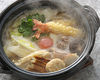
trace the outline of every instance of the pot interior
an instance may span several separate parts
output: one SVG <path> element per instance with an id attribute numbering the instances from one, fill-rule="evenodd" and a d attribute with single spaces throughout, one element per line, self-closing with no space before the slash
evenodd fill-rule
<path id="1" fill-rule="evenodd" d="M 88 22 L 83 13 L 83 7 L 82 7 L 77 3 L 74 2 L 70 0 L 64 1 L 66 0 L 55 0 L 51 1 L 47 0 L 35 0 L 33 1 L 29 0 L 23 1 L 13 5 L 6 10 L 3 15 L 4 15 L 1 22 L 2 29 L 2 35 L 1 33 L 2 39 L 2 45 L 4 49 L 5 53 L 12 62 L 20 68 L 26 70 L 33 72 L 44 73 L 54 72 L 62 69 L 67 67 L 76 61 L 80 56 L 84 55 L 83 52 L 84 50 L 89 47 L 89 43 L 88 41 L 91 36 L 91 30 L 89 26 Z M 44 23 L 50 24 L 47 22 L 54 21 L 56 26 L 56 22 L 59 23 L 58 26 L 61 25 L 61 27 L 66 25 L 68 27 L 72 27 L 70 28 L 77 31 L 78 29 L 80 33 L 77 34 L 77 36 L 69 35 L 66 35 L 58 34 L 59 32 L 56 33 L 56 29 L 55 31 L 53 27 L 54 32 L 49 34 L 49 38 L 50 37 L 54 40 L 52 41 L 57 40 L 52 38 L 58 37 L 57 38 L 58 43 L 57 42 L 55 43 L 57 48 L 56 50 L 52 49 L 52 47 L 44 49 L 42 49 L 40 45 L 38 48 L 37 48 L 38 40 L 35 43 L 36 46 L 34 46 L 39 50 L 34 51 L 33 46 L 34 41 L 35 40 L 31 41 L 31 38 L 28 36 L 25 37 L 26 34 L 22 34 L 24 32 L 16 33 L 19 29 L 18 30 L 19 26 L 22 26 L 22 19 L 25 19 L 27 16 L 30 17 L 34 14 L 38 16 L 43 14 L 44 15 L 46 19 Z M 54 54 L 53 55 L 53 59 L 49 58 L 47 58 L 49 55 L 48 53 Z M 40 57 L 41 53 L 42 54 L 46 56 L 46 58 L 44 58 L 44 56 Z M 65 43 L 63 42 L 61 42 L 64 36 Z M 36 57 L 33 60 L 34 53 Z M 27 64 L 30 67 L 26 68 Z M 62 34 L 63 32 L 61 31 L 63 29 L 60 30 Z M 51 65 L 53 64 L 56 65 L 56 66 Z M 33 37 L 33 34 L 30 36 Z M 49 42 L 45 43 L 48 44 L 49 44 Z M 54 67 L 52 70 L 52 66 Z M 66 31 L 64 32 L 67 34 Z M 30 21 L 31 18 L 29 18 Z M 59 67 L 56 67 L 57 65 Z M 28 23 L 27 20 L 26 22 Z M 58 29 L 60 28 L 55 28 Z M 67 47 L 66 49 L 64 48 Z M 35 66 L 34 68 L 32 67 Z M 24 37 L 22 36 L 24 35 Z M 67 43 L 66 41 L 67 39 Z M 47 50 L 48 52 L 46 52 Z M 43 19 L 43 16 L 42 17 Z M 32 46 L 31 44 L 32 43 Z M 58 48 L 57 46 L 58 45 Z M 87 46 L 88 44 L 88 47 Z M 28 50 L 29 49 L 31 50 Z M 60 63 L 62 64 L 59 64 Z"/>

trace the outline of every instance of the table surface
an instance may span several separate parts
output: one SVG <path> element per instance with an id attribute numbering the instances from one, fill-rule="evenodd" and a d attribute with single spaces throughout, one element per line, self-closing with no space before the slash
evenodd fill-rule
<path id="1" fill-rule="evenodd" d="M 77 73 L 70 78 L 66 80 L 100 80 L 100 49 L 99 51 L 100 47 L 100 35 L 99 37 L 100 33 L 100 29 L 99 29 L 96 35 L 96 40 L 94 48 L 91 54 L 92 59 L 93 57 L 94 63 L 93 65 L 86 68 Z M 99 16 L 100 18 L 100 0 L 75 0 L 78 2 L 82 5 L 88 5 L 95 9 Z M 8 6 L 15 1 L 17 0 L 0 0 L 0 12 L 6 8 Z M 11 76 L 13 75 L 4 74 L 0 73 L 0 80 L 22 80 L 20 79 L 16 79 L 18 78 Z"/>

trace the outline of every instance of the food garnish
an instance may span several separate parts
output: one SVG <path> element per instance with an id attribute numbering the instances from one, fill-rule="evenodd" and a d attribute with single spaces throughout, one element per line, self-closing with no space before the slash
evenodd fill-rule
<path id="1" fill-rule="evenodd" d="M 30 36 L 36 35 L 36 39 L 37 38 L 40 38 L 38 37 L 40 36 L 35 34 L 39 34 L 40 33 L 36 31 L 38 30 L 33 30 L 33 29 L 35 26 L 36 25 L 33 20 L 35 19 L 40 21 L 43 22 L 45 21 L 45 16 L 43 15 L 38 14 L 40 13 L 35 13 L 37 14 L 30 15 L 25 18 L 21 20 L 21 23 L 18 28 L 18 32 L 20 33 L 25 37 L 29 37 Z"/>

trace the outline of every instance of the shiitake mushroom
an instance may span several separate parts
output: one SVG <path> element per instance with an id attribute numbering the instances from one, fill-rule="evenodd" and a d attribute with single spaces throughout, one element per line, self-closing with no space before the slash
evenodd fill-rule
<path id="1" fill-rule="evenodd" d="M 84 48 L 85 44 L 86 43 L 82 40 L 76 39 L 69 44 L 69 48 L 72 53 L 77 53 L 79 56 L 81 54 Z"/>

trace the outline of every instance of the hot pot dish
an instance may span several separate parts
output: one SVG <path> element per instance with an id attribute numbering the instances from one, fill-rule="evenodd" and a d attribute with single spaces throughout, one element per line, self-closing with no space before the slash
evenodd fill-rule
<path id="1" fill-rule="evenodd" d="M 89 53 L 90 53 L 93 47 L 95 38 L 95 34 L 100 24 L 99 19 L 97 15 L 93 9 L 87 6 L 81 7 L 77 2 L 70 0 L 64 1 L 66 0 L 58 0 L 60 1 L 54 0 L 51 1 L 47 0 L 32 0 L 34 1 L 28 0 L 19 0 L 12 5 L 8 8 L 1 14 L 0 21 L 0 32 L 1 32 L 0 36 L 1 40 L 0 44 L 1 52 L 1 60 L 2 60 L 1 64 L 5 67 L 6 64 L 6 68 L 18 75 L 24 78 L 30 79 L 31 80 L 32 78 L 38 80 L 52 80 L 56 79 L 60 80 L 65 78 L 62 76 L 66 76 L 66 78 L 71 75 L 79 69 L 81 69 L 83 64 L 87 61 L 89 57 Z M 22 74 L 23 76 L 20 75 Z"/>

